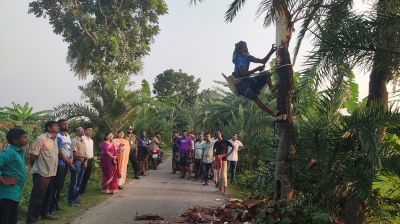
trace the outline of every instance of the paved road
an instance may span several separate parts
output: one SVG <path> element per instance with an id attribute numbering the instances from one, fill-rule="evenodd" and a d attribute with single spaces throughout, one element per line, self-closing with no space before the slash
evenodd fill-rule
<path id="1" fill-rule="evenodd" d="M 185 179 L 180 179 L 178 174 L 170 174 L 171 168 L 171 157 L 161 164 L 157 170 L 150 171 L 147 176 L 128 184 L 125 189 L 118 194 L 95 207 L 91 208 L 81 216 L 76 219 L 73 223 L 91 224 L 130 223 L 143 223 L 134 220 L 136 215 L 151 214 L 158 215 L 169 221 L 173 221 L 188 208 L 195 206 L 209 206 L 220 205 L 225 199 L 216 189 L 211 181 L 210 186 L 204 186 L 196 181 L 189 181 Z"/>

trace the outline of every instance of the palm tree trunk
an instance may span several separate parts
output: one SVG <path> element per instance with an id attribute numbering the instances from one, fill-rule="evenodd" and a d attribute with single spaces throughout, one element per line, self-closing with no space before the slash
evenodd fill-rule
<path id="1" fill-rule="evenodd" d="M 380 55 L 376 54 L 374 58 L 374 62 L 372 71 L 370 75 L 369 86 L 369 91 L 367 105 L 371 105 L 372 102 L 378 102 L 384 109 L 388 109 L 388 98 L 387 83 L 391 80 L 392 76 L 392 71 L 390 67 L 391 59 L 390 57 L 385 57 L 385 55 Z M 382 58 L 386 58 L 383 61 Z"/>
<path id="2" fill-rule="evenodd" d="M 294 92 L 293 70 L 289 53 L 288 48 L 293 29 L 291 21 L 291 15 L 285 6 L 281 6 L 279 14 L 276 23 L 276 44 L 282 46 L 278 46 L 277 55 L 277 72 L 279 76 L 277 99 L 277 109 L 280 115 L 284 115 L 282 119 L 279 120 L 277 125 L 280 130 L 280 140 L 276 158 L 274 178 L 274 200 L 291 200 L 293 196 L 293 188 L 291 172 L 291 162 L 295 153 L 295 147 L 294 143 L 295 137 L 295 127 L 292 115 L 293 115 L 293 111 L 292 100 Z"/>

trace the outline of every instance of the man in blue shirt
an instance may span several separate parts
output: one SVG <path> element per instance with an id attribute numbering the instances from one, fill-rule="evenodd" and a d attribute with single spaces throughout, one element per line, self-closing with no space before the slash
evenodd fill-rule
<path id="1" fill-rule="evenodd" d="M 8 132 L 6 137 L 9 145 L 4 151 L 0 152 L 0 223 L 4 224 L 13 223 L 17 223 L 19 201 L 22 193 L 23 186 L 25 182 L 26 176 L 24 153 L 23 147 L 27 145 L 28 141 L 27 133 L 23 130 L 19 129 L 10 129 Z"/>
<path id="2" fill-rule="evenodd" d="M 142 129 L 140 138 L 138 140 L 138 150 L 139 148 L 138 154 L 139 166 L 140 172 L 139 170 L 140 175 L 146 176 L 145 173 L 146 167 L 146 163 L 148 163 L 149 148 L 150 142 L 145 131 L 143 130 Z"/>
<path id="3" fill-rule="evenodd" d="M 71 139 L 68 133 L 69 127 L 68 121 L 64 119 L 61 119 L 57 121 L 60 130 L 57 136 L 57 144 L 59 152 L 58 155 L 59 158 L 58 163 L 56 176 L 53 183 L 54 183 L 53 187 L 55 192 L 52 197 L 50 204 L 50 213 L 54 215 L 59 209 L 58 202 L 64 185 L 65 179 L 68 169 L 68 167 L 73 170 L 73 148 Z"/>
<path id="4" fill-rule="evenodd" d="M 267 83 L 271 91 L 275 91 L 276 87 L 272 85 L 271 76 L 272 74 L 268 72 L 261 73 L 255 76 L 251 76 L 258 71 L 263 71 L 266 63 L 272 55 L 276 50 L 275 44 L 273 45 L 269 52 L 264 58 L 260 59 L 253 56 L 249 53 L 246 42 L 242 41 L 235 44 L 235 48 L 233 54 L 232 61 L 235 65 L 233 74 L 232 74 L 235 80 L 235 92 L 238 94 L 254 101 L 259 108 L 275 117 L 279 114 L 273 111 L 264 104 L 259 98 L 262 89 Z M 263 64 L 251 70 L 249 70 L 251 62 Z"/>

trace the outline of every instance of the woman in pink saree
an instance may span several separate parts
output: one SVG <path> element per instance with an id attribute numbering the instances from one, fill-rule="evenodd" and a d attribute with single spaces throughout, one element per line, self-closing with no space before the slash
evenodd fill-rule
<path id="1" fill-rule="evenodd" d="M 112 132 L 108 132 L 104 138 L 104 141 L 100 145 L 102 153 L 100 159 L 100 166 L 103 172 L 101 189 L 102 193 L 113 194 L 118 192 L 118 180 L 117 157 L 117 153 L 116 148 L 113 141 L 113 136 Z"/>
<path id="2" fill-rule="evenodd" d="M 125 183 L 127 174 L 127 167 L 129 159 L 130 147 L 129 141 L 125 139 L 125 133 L 121 130 L 120 130 L 116 139 L 114 139 L 115 145 L 117 149 L 117 164 L 119 173 L 118 180 L 119 189 L 123 189 L 122 185 Z"/>

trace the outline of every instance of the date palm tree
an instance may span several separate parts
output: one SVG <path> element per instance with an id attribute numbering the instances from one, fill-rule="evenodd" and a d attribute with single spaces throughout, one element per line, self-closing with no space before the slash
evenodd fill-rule
<path id="1" fill-rule="evenodd" d="M 377 0 L 368 14 L 359 14 L 346 7 L 335 7 L 335 14 L 321 13 L 322 17 L 328 17 L 324 21 L 310 30 L 315 38 L 315 50 L 310 56 L 308 63 L 311 71 L 319 67 L 318 79 L 324 78 L 334 75 L 336 70 L 345 67 L 351 69 L 357 66 L 364 68 L 370 71 L 369 82 L 369 89 L 367 101 L 367 106 L 372 107 L 380 106 L 382 110 L 386 110 L 390 109 L 387 85 L 391 80 L 398 78 L 400 66 L 400 35 L 398 31 L 400 27 L 400 2 L 391 0 Z M 383 149 L 385 132 L 385 128 L 380 128 L 374 129 L 372 128 L 368 130 L 375 135 L 370 136 L 374 139 L 378 147 Z M 353 197 L 353 199 L 348 201 L 345 206 L 349 210 L 357 211 L 357 207 L 365 207 L 365 197 Z M 370 165 L 369 172 L 372 177 L 381 164 L 376 162 L 377 156 L 370 156 L 366 158 Z M 362 223 L 363 215 L 348 216 L 347 220 L 358 220 Z M 372 193 L 372 179 L 371 177 L 364 191 Z M 361 213 L 366 211 L 362 208 Z"/>
<path id="2" fill-rule="evenodd" d="M 129 125 L 129 121 L 136 113 L 138 108 L 142 102 L 138 96 L 140 92 L 131 91 L 127 88 L 129 84 L 128 78 L 124 76 L 120 76 L 120 78 L 115 80 L 109 77 L 103 77 L 95 79 L 90 82 L 85 86 L 81 86 L 78 88 L 82 91 L 85 102 L 83 103 L 64 103 L 54 108 L 55 114 L 59 117 L 78 120 L 81 123 L 90 123 L 96 130 L 96 137 L 98 141 L 106 131 L 116 131 L 120 129 L 124 129 Z"/>

